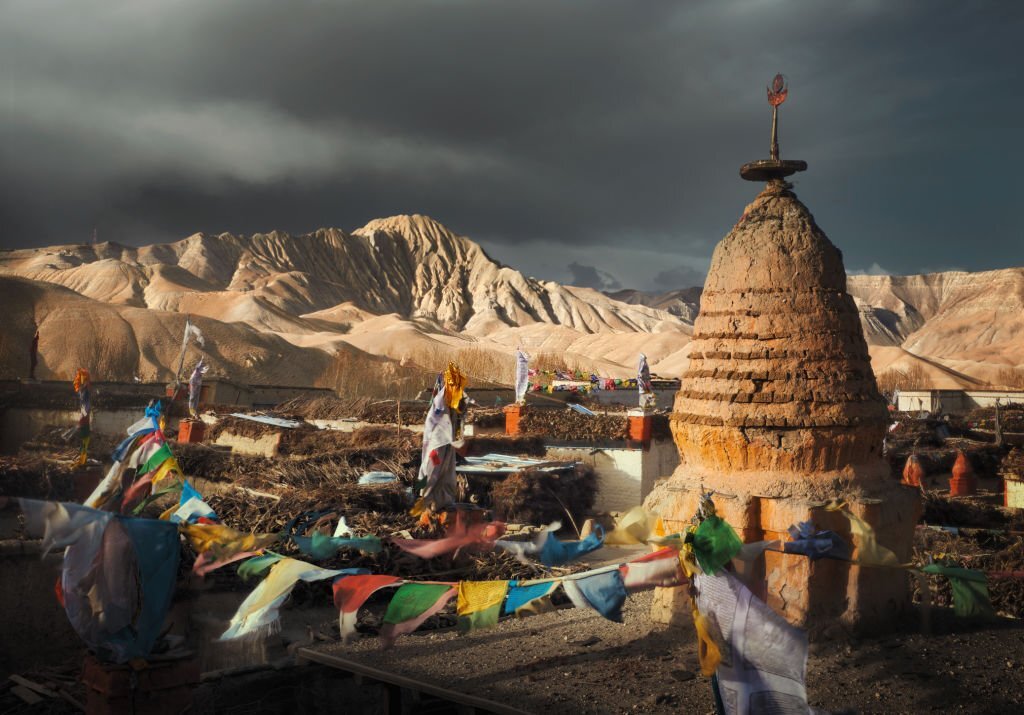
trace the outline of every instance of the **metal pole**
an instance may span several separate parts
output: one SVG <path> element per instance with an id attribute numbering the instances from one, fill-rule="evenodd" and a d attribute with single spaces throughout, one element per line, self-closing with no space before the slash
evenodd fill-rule
<path id="1" fill-rule="evenodd" d="M 773 112 L 771 134 L 770 159 L 774 161 L 779 161 L 779 151 L 777 127 L 777 119 L 778 107 L 776 104 L 773 108 Z"/>

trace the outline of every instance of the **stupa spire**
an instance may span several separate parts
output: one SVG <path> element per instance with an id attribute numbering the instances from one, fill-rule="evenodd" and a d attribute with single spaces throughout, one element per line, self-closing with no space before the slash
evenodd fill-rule
<path id="1" fill-rule="evenodd" d="M 790 175 L 807 169 L 807 162 L 800 160 L 781 160 L 778 141 L 778 114 L 779 106 L 787 99 L 789 88 L 785 77 L 781 74 L 776 74 L 771 83 L 767 88 L 767 94 L 768 102 L 772 108 L 772 119 L 770 153 L 770 159 L 753 161 L 743 165 L 740 170 L 741 178 L 752 181 L 764 181 L 781 180 Z"/>

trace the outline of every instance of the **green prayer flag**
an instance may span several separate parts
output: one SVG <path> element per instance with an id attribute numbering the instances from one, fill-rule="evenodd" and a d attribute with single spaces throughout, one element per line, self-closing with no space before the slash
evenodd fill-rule
<path id="1" fill-rule="evenodd" d="M 459 615 L 457 619 L 457 629 L 460 634 L 465 634 L 477 629 L 490 628 L 497 624 L 501 610 L 501 604 L 500 602 L 488 608 L 465 615 Z"/>
<path id="2" fill-rule="evenodd" d="M 406 583 L 397 590 L 387 608 L 383 623 L 388 624 L 399 624 L 417 617 L 436 604 L 438 600 L 452 589 L 450 585 L 434 584 Z"/>
<path id="3" fill-rule="evenodd" d="M 937 564 L 927 564 L 920 569 L 925 573 L 942 575 L 949 578 L 952 589 L 954 612 L 958 617 L 973 618 L 980 618 L 988 620 L 994 619 L 996 615 L 991 603 L 987 585 L 987 579 L 984 573 L 976 570 L 944 566 Z"/>
<path id="4" fill-rule="evenodd" d="M 353 537 L 334 537 L 315 531 L 311 537 L 299 536 L 292 536 L 293 540 L 303 554 L 310 556 L 318 561 L 333 557 L 342 548 L 357 549 L 365 553 L 379 553 L 382 548 L 380 538 L 375 536 Z"/>
<path id="5" fill-rule="evenodd" d="M 720 517 L 713 515 L 704 519 L 696 528 L 693 538 L 693 546 L 694 554 L 700 567 L 706 574 L 715 575 L 733 558 L 738 554 L 742 547 L 742 542 L 732 527 Z"/>
<path id="6" fill-rule="evenodd" d="M 174 457 L 168 445 L 165 443 L 155 452 L 151 456 L 139 470 L 139 474 L 145 474 L 159 467 L 165 460 Z"/>
<path id="7" fill-rule="evenodd" d="M 164 487 L 148 496 L 132 510 L 132 515 L 137 516 L 142 513 L 145 508 L 162 496 L 174 491 L 180 491 L 182 487 L 180 482 L 174 482 L 168 486 Z"/>
<path id="8" fill-rule="evenodd" d="M 272 567 L 276 563 L 285 557 L 275 553 L 268 553 L 268 554 L 253 557 L 246 560 L 238 567 L 237 572 L 239 576 L 245 581 L 262 575 Z"/>

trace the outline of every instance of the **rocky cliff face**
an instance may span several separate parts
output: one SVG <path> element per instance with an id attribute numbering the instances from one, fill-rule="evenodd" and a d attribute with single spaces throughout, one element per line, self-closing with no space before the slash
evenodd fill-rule
<path id="1" fill-rule="evenodd" d="M 61 285 L 103 302 L 170 311 L 191 312 L 267 327 L 304 329 L 297 317 L 347 304 L 374 315 L 396 314 L 404 319 L 429 321 L 444 330 L 484 334 L 500 327 L 518 327 L 538 323 L 563 326 L 585 333 L 610 331 L 649 332 L 677 320 L 664 312 L 641 305 L 628 306 L 593 291 L 533 279 L 490 259 L 479 245 L 453 233 L 431 218 L 415 215 L 376 220 L 351 233 L 327 228 L 300 237 L 278 232 L 248 236 L 196 234 L 176 243 L 133 248 L 110 243 L 15 251 L 0 254 L 0 272 Z"/>
<path id="2" fill-rule="evenodd" d="M 352 232 L 326 228 L 302 236 L 276 232 L 246 236 L 196 234 L 178 242 L 135 248 L 111 243 L 0 251 L 0 277 L 18 277 L 71 290 L 75 293 L 47 293 L 46 305 L 55 305 L 60 295 L 77 295 L 94 301 L 76 303 L 85 323 L 104 306 L 203 316 L 244 330 L 236 334 L 240 346 L 249 334 L 271 334 L 298 347 L 335 352 L 343 342 L 373 354 L 401 360 L 417 353 L 455 346 L 475 346 L 506 352 L 519 343 L 534 352 L 554 352 L 617 376 L 632 375 L 638 351 L 647 352 L 654 370 L 664 375 L 681 375 L 687 366 L 689 337 L 699 309 L 700 288 L 655 293 L 627 290 L 609 294 L 532 279 L 489 258 L 480 246 L 424 216 L 398 216 L 374 221 Z M 935 387 L 965 386 L 995 379 L 1001 367 L 1024 366 L 1024 267 L 979 273 L 948 272 L 918 276 L 849 276 L 846 288 L 855 301 L 876 374 L 893 367 L 921 364 Z M 41 306 L 33 319 L 40 325 L 46 314 Z"/>
<path id="3" fill-rule="evenodd" d="M 481 348 L 507 355 L 518 344 L 533 352 L 553 353 L 616 377 L 632 374 L 638 352 L 647 351 L 654 366 L 664 357 L 678 363 L 690 326 L 676 316 L 655 308 L 619 302 L 594 290 L 535 280 L 490 259 L 480 246 L 424 216 L 399 216 L 375 221 L 350 233 L 330 228 L 299 236 L 276 232 L 246 236 L 196 234 L 178 242 L 135 248 L 110 243 L 0 252 L 0 294 L 25 294 L 19 306 L 20 329 L 0 344 L 0 373 L 23 374 L 23 352 L 37 326 L 41 334 L 40 350 L 52 364 L 44 362 L 42 375 L 62 375 L 82 363 L 107 376 L 141 374 L 148 379 L 166 374 L 166 356 L 147 347 L 155 332 L 170 345 L 179 329 L 160 327 L 180 324 L 185 313 L 209 319 L 231 344 L 225 351 L 221 373 L 248 380 L 305 383 L 319 378 L 330 355 L 353 348 L 375 355 L 420 365 L 451 357 L 463 348 Z M 78 339 L 65 339 L 65 316 L 71 311 L 79 316 Z M 261 380 L 257 366 L 272 354 L 290 362 L 274 367 Z"/>

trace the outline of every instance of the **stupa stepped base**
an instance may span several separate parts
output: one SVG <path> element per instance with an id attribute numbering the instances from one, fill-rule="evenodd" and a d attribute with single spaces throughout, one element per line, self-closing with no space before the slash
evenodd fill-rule
<path id="1" fill-rule="evenodd" d="M 713 491 L 717 514 L 732 525 L 745 543 L 774 539 L 789 540 L 788 527 L 810 519 L 818 530 L 831 530 L 853 544 L 849 521 L 843 514 L 825 509 L 830 498 L 844 500 L 849 510 L 873 528 L 879 544 L 893 551 L 902 564 L 911 560 L 914 529 L 922 508 L 918 492 L 893 481 L 882 483 L 873 480 L 871 492 L 852 490 L 823 498 L 827 488 L 809 498 L 807 494 L 772 497 L 738 492 L 728 485 L 745 484 L 750 475 L 696 475 L 683 464 L 672 477 L 656 486 L 644 506 L 661 515 L 669 532 L 684 530 L 696 512 L 702 491 Z M 832 559 L 811 560 L 807 556 L 766 551 L 763 557 L 751 562 L 741 575 L 751 591 L 794 625 L 807 629 L 811 640 L 831 639 L 850 634 L 866 634 L 886 631 L 905 616 L 910 603 L 906 571 L 900 569 L 861 566 Z M 661 623 L 678 624 L 690 617 L 690 606 L 685 587 L 657 590 L 651 617 Z"/>

